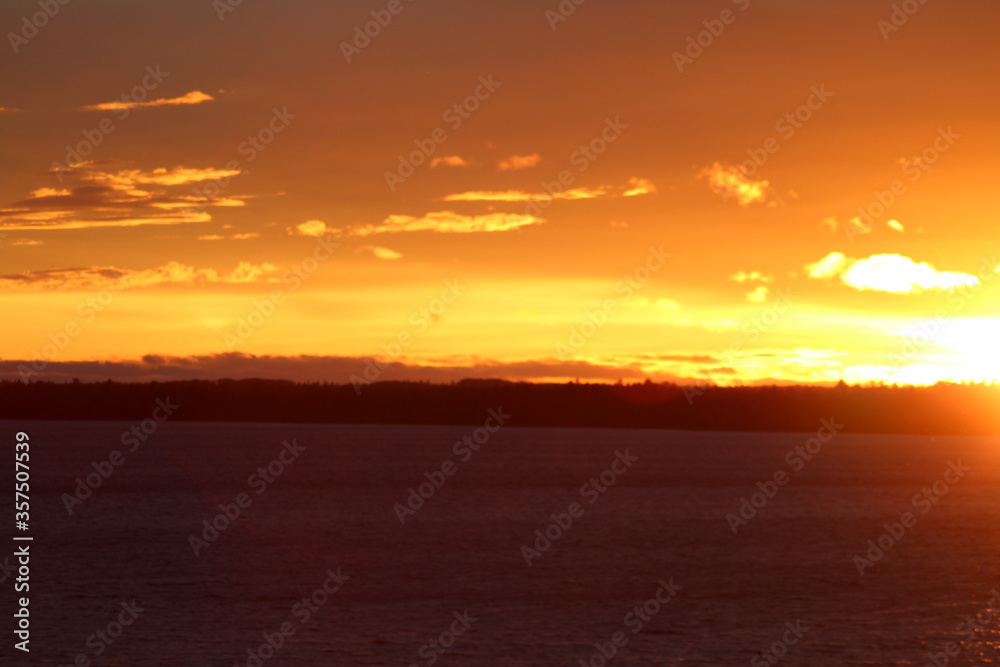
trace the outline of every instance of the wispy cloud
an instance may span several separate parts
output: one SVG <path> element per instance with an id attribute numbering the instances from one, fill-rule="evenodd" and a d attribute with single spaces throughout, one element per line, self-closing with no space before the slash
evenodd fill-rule
<path id="1" fill-rule="evenodd" d="M 328 227 L 325 222 L 318 220 L 310 220 L 299 224 L 290 230 L 293 234 L 302 236 L 315 237 L 322 237 L 334 231 L 334 230 Z"/>
<path id="2" fill-rule="evenodd" d="M 180 167 L 169 168 L 158 168 L 151 171 L 131 170 L 119 171 L 113 176 L 123 182 L 131 183 L 169 185 L 179 185 L 188 183 L 227 178 L 239 175 L 242 172 L 238 169 L 190 168 Z"/>
<path id="3" fill-rule="evenodd" d="M 846 231 L 851 238 L 856 235 L 863 234 L 867 234 L 872 232 L 872 227 L 864 222 L 860 217 L 854 217 L 845 222 L 840 221 L 837 217 L 828 217 L 821 222 L 832 232 L 836 232 L 842 230 Z"/>
<path id="4" fill-rule="evenodd" d="M 390 215 L 380 223 L 353 227 L 338 231 L 353 236 L 368 236 L 377 234 L 428 231 L 442 233 L 478 233 L 511 231 L 526 226 L 543 223 L 544 219 L 529 215 L 512 213 L 493 213 L 481 215 L 462 215 L 452 211 L 430 212 L 421 217 L 405 215 Z"/>
<path id="5" fill-rule="evenodd" d="M 634 177 L 628 180 L 629 189 L 622 193 L 622 197 L 630 197 L 648 194 L 654 194 L 658 191 L 655 186 L 649 179 Z"/>
<path id="6" fill-rule="evenodd" d="M 197 240 L 204 241 L 238 240 L 247 240 L 261 237 L 261 234 L 254 232 L 248 233 L 239 233 L 230 235 L 212 234 L 201 235 L 197 237 Z"/>
<path id="7" fill-rule="evenodd" d="M 516 171 L 537 166 L 541 160 L 541 156 L 537 154 L 529 155 L 514 155 L 499 163 L 498 168 L 501 171 Z"/>
<path id="8" fill-rule="evenodd" d="M 726 166 L 716 162 L 710 167 L 705 168 L 699 173 L 699 177 L 707 178 L 711 189 L 725 199 L 734 198 L 740 206 L 746 207 L 753 203 L 762 203 L 766 201 L 768 196 L 769 182 L 765 180 L 751 180 L 738 167 Z"/>
<path id="9" fill-rule="evenodd" d="M 551 194 L 543 193 L 531 193 L 518 190 L 496 191 L 471 191 L 449 195 L 443 198 L 442 201 L 462 201 L 525 202 L 547 201 L 552 199 L 569 200 L 594 199 L 603 196 L 608 192 L 604 189 L 577 188 Z"/>
<path id="10" fill-rule="evenodd" d="M 196 90 L 179 97 L 171 98 L 163 98 L 141 102 L 126 102 L 118 101 L 85 106 L 84 110 L 98 110 L 102 111 L 132 109 L 150 107 L 188 105 L 198 104 L 214 100 L 212 96 Z"/>
<path id="11" fill-rule="evenodd" d="M 404 255 L 401 253 L 388 248 L 376 246 L 364 246 L 359 250 L 370 251 L 377 259 L 391 261 L 401 259 Z"/>
<path id="12" fill-rule="evenodd" d="M 738 283 L 758 282 L 769 283 L 773 281 L 773 276 L 767 275 L 757 271 L 745 271 L 741 270 L 731 276 L 732 280 Z"/>
<path id="13" fill-rule="evenodd" d="M 979 285 L 979 279 L 971 274 L 938 270 L 926 262 L 916 262 L 910 258 L 897 254 L 876 254 L 863 259 L 852 259 L 839 252 L 831 252 L 827 256 L 815 263 L 806 266 L 809 277 L 816 279 L 840 278 L 844 284 L 858 290 L 870 290 L 902 294 L 917 293 L 928 290 L 949 290 L 964 286 Z"/>
<path id="14" fill-rule="evenodd" d="M 197 196 L 189 191 L 183 194 L 172 193 L 164 188 L 226 176 L 238 175 L 238 171 L 221 169 L 161 168 L 150 171 L 134 170 L 107 172 L 98 170 L 92 165 L 84 165 L 58 173 L 70 179 L 69 185 L 60 188 L 44 187 L 32 191 L 29 197 L 0 208 L 0 228 L 20 230 L 53 230 L 150 225 L 167 225 L 206 222 L 212 219 L 207 207 L 239 207 L 245 205 L 246 196 L 211 197 Z"/>
<path id="15" fill-rule="evenodd" d="M 162 266 L 144 270 L 130 270 L 113 267 L 93 267 L 38 270 L 0 276 L 0 290 L 9 291 L 58 290 L 67 291 L 85 291 L 103 289 L 116 285 L 126 289 L 138 289 L 169 285 L 239 284 L 279 282 L 278 267 L 267 262 L 257 265 L 247 262 L 240 262 L 234 270 L 228 273 L 221 273 L 213 269 L 200 269 L 172 261 Z"/>
<path id="16" fill-rule="evenodd" d="M 656 192 L 655 186 L 647 179 L 634 177 L 629 180 L 627 185 L 622 187 L 602 186 L 597 188 L 587 187 L 580 187 L 551 193 L 547 192 L 530 192 L 523 190 L 481 190 L 469 191 L 447 195 L 440 200 L 445 201 L 490 202 L 535 202 L 557 200 L 585 200 L 619 196 L 626 197 L 632 197 Z"/>
<path id="17" fill-rule="evenodd" d="M 439 166 L 456 167 L 466 167 L 470 166 L 468 162 L 461 157 L 456 155 L 451 155 L 449 156 L 442 156 L 431 159 L 430 168 L 435 168 Z"/>

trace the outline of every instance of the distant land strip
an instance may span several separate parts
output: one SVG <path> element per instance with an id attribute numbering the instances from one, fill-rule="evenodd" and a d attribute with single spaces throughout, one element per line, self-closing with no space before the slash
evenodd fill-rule
<path id="1" fill-rule="evenodd" d="M 511 416 L 510 427 L 575 427 L 773 432 L 810 432 L 821 418 L 833 418 L 844 425 L 843 432 L 866 433 L 1000 435 L 1000 386 L 975 384 L 942 384 L 926 387 L 898 386 L 808 386 L 696 387 L 671 384 L 539 384 L 493 380 L 464 380 L 449 384 L 405 382 L 377 382 L 359 389 L 349 384 L 300 383 L 261 379 L 224 380 L 220 379 L 141 383 L 102 382 L 98 383 L 0 382 L 0 420 L 133 420 L 147 417 L 159 398 L 180 406 L 171 421 L 418 425 L 472 425 L 481 423 L 485 409 L 502 407 Z"/>

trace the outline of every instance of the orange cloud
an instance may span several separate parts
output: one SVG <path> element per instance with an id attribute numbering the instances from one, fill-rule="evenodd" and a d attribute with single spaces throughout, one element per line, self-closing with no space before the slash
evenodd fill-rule
<path id="1" fill-rule="evenodd" d="M 376 258 L 389 261 L 401 259 L 404 255 L 391 249 L 377 246 L 363 246 L 362 250 L 371 251 Z"/>
<path id="2" fill-rule="evenodd" d="M 434 168 L 442 165 L 452 167 L 466 167 L 470 166 L 469 163 L 459 156 L 455 155 L 443 156 L 432 159 L 429 167 Z"/>
<path id="3" fill-rule="evenodd" d="M 488 201 L 511 202 L 526 202 L 547 201 L 553 199 L 571 200 L 592 199 L 604 196 L 608 192 L 604 189 L 576 188 L 552 194 L 542 193 L 530 193 L 518 190 L 498 191 L 470 191 L 446 196 L 441 201 Z"/>
<path id="4" fill-rule="evenodd" d="M 246 240 L 256 238 L 258 238 L 262 235 L 258 233 L 241 233 L 228 236 L 217 234 L 199 235 L 196 240 L 205 241 L 234 240 Z"/>
<path id="5" fill-rule="evenodd" d="M 867 234 L 873 231 L 871 226 L 863 221 L 858 217 L 853 217 L 847 222 L 842 222 L 834 217 L 830 217 L 823 220 L 821 223 L 828 227 L 829 231 L 836 232 L 843 229 L 851 239 L 854 235 Z"/>
<path id="6" fill-rule="evenodd" d="M 202 169 L 194 168 L 176 167 L 172 169 L 158 168 L 148 172 L 137 170 L 120 171 L 115 174 L 115 178 L 122 179 L 122 182 L 134 183 L 168 185 L 178 185 L 209 180 L 228 178 L 239 175 L 242 171 L 238 169 L 220 169 L 208 168 Z"/>
<path id="7" fill-rule="evenodd" d="M 581 200 L 617 196 L 630 197 L 657 192 L 655 186 L 647 179 L 633 177 L 629 179 L 627 186 L 620 188 L 616 195 L 615 188 L 608 186 L 598 188 L 580 187 L 552 193 L 547 192 L 533 193 L 522 190 L 508 190 L 502 191 L 480 190 L 451 194 L 444 197 L 440 201 L 469 201 L 512 202 L 533 202 L 557 200 Z"/>
<path id="8" fill-rule="evenodd" d="M 753 203 L 766 201 L 769 182 L 765 180 L 755 181 L 750 179 L 739 169 L 735 167 L 725 166 L 717 162 L 710 167 L 704 169 L 699 173 L 699 177 L 707 177 L 712 190 L 722 196 L 725 201 L 734 197 L 740 206 L 746 207 Z"/>
<path id="9" fill-rule="evenodd" d="M 500 171 L 515 171 L 536 166 L 541 160 L 540 155 L 535 154 L 521 156 L 519 155 L 514 155 L 507 159 L 500 162 L 498 166 Z"/>
<path id="10" fill-rule="evenodd" d="M 634 177 L 629 179 L 628 183 L 630 187 L 621 195 L 624 197 L 629 197 L 647 194 L 655 194 L 657 190 L 654 184 L 647 179 Z"/>
<path id="11" fill-rule="evenodd" d="M 173 98 L 164 98 L 141 102 L 115 102 L 103 103 L 95 105 L 85 106 L 84 110 L 119 110 L 149 107 L 167 106 L 192 105 L 214 100 L 215 98 L 200 91 L 192 91 L 182 96 Z"/>
<path id="12" fill-rule="evenodd" d="M 294 233 L 302 236 L 317 237 L 321 237 L 333 231 L 323 221 L 317 220 L 311 220 L 294 226 Z"/>
<path id="13" fill-rule="evenodd" d="M 113 173 L 94 170 L 89 166 L 59 172 L 60 178 L 67 175 L 75 181 L 67 188 L 42 187 L 31 192 L 30 196 L 0 209 L 0 228 L 19 230 L 57 230 L 105 227 L 125 227 L 156 224 L 183 224 L 211 221 L 211 215 L 203 209 L 212 206 L 244 206 L 244 197 L 235 196 L 215 198 L 185 194 L 171 194 L 160 188 L 143 188 L 144 185 L 178 185 L 240 173 L 232 170 L 178 168 L 170 169 L 156 169 L 151 172 L 132 170 Z"/>
<path id="14" fill-rule="evenodd" d="M 529 215 L 510 213 L 493 213 L 475 216 L 462 215 L 452 211 L 429 212 L 422 217 L 403 215 L 390 215 L 382 223 L 353 228 L 346 232 L 355 236 L 367 236 L 376 234 L 427 231 L 443 233 L 471 233 L 511 231 L 526 226 L 543 223 L 544 219 Z"/>

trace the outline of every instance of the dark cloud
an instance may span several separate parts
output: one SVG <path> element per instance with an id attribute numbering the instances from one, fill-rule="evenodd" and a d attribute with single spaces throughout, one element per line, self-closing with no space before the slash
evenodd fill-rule
<path id="1" fill-rule="evenodd" d="M 658 374 L 651 376 L 634 365 L 602 365 L 581 361 L 537 360 L 507 363 L 496 362 L 454 363 L 439 362 L 435 366 L 391 362 L 379 369 L 380 360 L 371 358 L 303 355 L 297 356 L 259 356 L 235 352 L 185 357 L 172 357 L 148 354 L 137 360 L 108 362 L 86 361 L 51 362 L 41 367 L 41 362 L 33 362 L 38 373 L 28 374 L 31 380 L 67 382 L 77 378 L 83 381 L 105 381 L 143 382 L 191 379 L 234 379 L 263 378 L 310 382 L 350 383 L 352 376 L 363 376 L 366 370 L 378 381 L 421 381 L 445 383 L 471 378 L 493 378 L 520 381 L 573 378 L 590 381 L 642 380 L 648 377 L 660 381 L 683 381 L 683 378 Z M 23 360 L 0 361 L 0 380 L 21 380 L 24 369 L 32 369 L 32 362 Z"/>

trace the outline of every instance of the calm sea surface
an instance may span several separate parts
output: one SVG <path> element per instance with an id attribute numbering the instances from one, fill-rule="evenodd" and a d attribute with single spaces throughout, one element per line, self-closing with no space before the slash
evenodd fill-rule
<path id="1" fill-rule="evenodd" d="M 925 665 L 933 652 L 950 665 L 997 665 L 1000 656 L 1000 584 L 1000 442 L 994 438 L 836 435 L 807 460 L 796 452 L 812 435 L 502 428 L 473 450 L 457 443 L 477 428 L 164 423 L 147 441 L 121 444 L 130 422 L 1 422 L 11 469 L 16 431 L 29 432 L 31 448 L 31 660 L 13 649 L 14 574 L 3 583 L 1 660 L 36 665 L 179 665 L 183 666 L 442 665 L 771 665 Z M 89 497 L 67 509 L 68 494 L 116 449 L 124 459 Z M 242 498 L 245 508 L 216 534 L 202 524 Z M 764 505 L 733 533 L 743 497 Z M 411 490 L 426 482 L 422 507 L 402 513 Z M 785 485 L 764 485 L 774 497 L 751 496 L 778 472 Z M 5 472 L 3 496 L 12 504 L 12 480 Z M 888 552 L 865 554 L 880 537 Z"/>

